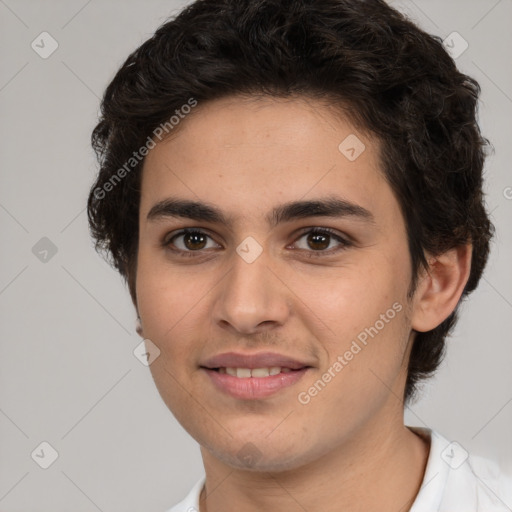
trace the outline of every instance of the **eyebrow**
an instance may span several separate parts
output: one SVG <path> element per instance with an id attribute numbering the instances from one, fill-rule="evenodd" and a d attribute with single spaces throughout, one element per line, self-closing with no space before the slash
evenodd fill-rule
<path id="1" fill-rule="evenodd" d="M 315 200 L 295 201 L 285 203 L 276 207 L 266 216 L 266 220 L 270 227 L 274 227 L 281 223 L 312 217 L 332 217 L 336 218 L 351 217 L 374 224 L 376 220 L 370 211 L 361 206 L 338 197 L 330 197 Z M 147 214 L 147 221 L 154 221 L 170 217 L 177 217 L 206 222 L 221 224 L 232 227 L 235 217 L 225 214 L 214 205 L 206 203 L 177 198 L 168 198 L 155 204 Z"/>

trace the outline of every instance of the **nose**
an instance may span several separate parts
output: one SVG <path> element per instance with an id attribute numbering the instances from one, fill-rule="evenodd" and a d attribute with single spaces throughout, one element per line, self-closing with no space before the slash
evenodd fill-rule
<path id="1" fill-rule="evenodd" d="M 290 315 L 289 300 L 290 291 L 271 267 L 269 259 L 264 250 L 255 261 L 249 263 L 235 252 L 231 269 L 225 275 L 217 288 L 217 295 L 214 310 L 214 322 L 222 328 L 232 330 L 234 334 L 252 334 L 268 332 L 284 325 Z"/>

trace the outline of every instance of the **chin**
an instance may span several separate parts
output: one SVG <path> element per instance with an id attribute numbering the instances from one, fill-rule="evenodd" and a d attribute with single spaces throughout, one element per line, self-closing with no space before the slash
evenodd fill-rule
<path id="1" fill-rule="evenodd" d="M 280 456 L 263 452 L 260 449 L 252 450 L 249 444 L 243 446 L 239 452 L 235 453 L 214 453 L 213 455 L 225 464 L 234 469 L 255 472 L 283 472 L 297 469 L 304 464 L 303 458 L 303 454 L 296 454 L 290 453 Z"/>
<path id="2" fill-rule="evenodd" d="M 308 452 L 304 443 L 294 441 L 287 435 L 271 439 L 272 433 L 269 437 L 252 435 L 242 437 L 238 435 L 234 438 L 225 438 L 220 442 L 200 442 L 202 449 L 206 450 L 215 458 L 233 469 L 244 470 L 254 472 L 282 472 L 290 470 L 294 470 L 316 459 L 312 451 Z"/>

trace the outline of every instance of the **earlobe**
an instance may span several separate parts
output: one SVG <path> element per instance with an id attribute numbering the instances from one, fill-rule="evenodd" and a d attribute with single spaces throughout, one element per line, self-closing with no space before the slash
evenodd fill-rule
<path id="1" fill-rule="evenodd" d="M 429 267 L 418 284 L 414 297 L 414 306 L 412 316 L 412 328 L 419 332 L 425 332 L 433 329 L 442 323 L 455 310 L 468 280 L 471 268 L 472 244 L 466 244 L 451 249 L 442 254 L 428 257 Z"/>
<path id="2" fill-rule="evenodd" d="M 144 337 L 143 335 L 143 331 L 140 317 L 137 317 L 136 322 L 136 331 L 139 336 Z"/>

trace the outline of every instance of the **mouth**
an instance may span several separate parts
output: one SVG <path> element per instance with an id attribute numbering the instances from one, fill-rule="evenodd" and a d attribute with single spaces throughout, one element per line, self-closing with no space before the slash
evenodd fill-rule
<path id="1" fill-rule="evenodd" d="M 288 373 L 304 369 L 305 367 L 294 369 L 287 367 L 272 366 L 274 367 L 250 368 L 243 368 L 227 367 L 211 368 L 211 370 L 216 371 L 221 374 L 225 374 L 239 378 L 264 378 L 281 374 L 282 373 Z"/>
<path id="2" fill-rule="evenodd" d="M 232 367 L 222 367 L 214 368 L 200 367 L 208 376 L 215 389 L 234 398 L 241 400 L 259 400 L 269 397 L 294 385 L 305 376 L 304 375 L 313 367 L 307 366 L 295 369 L 275 366 L 277 367 L 248 368 Z"/>
<path id="3" fill-rule="evenodd" d="M 312 362 L 308 362 L 283 354 L 272 352 L 249 353 L 245 352 L 224 352 L 201 362 L 200 369 L 209 377 L 209 381 L 216 390 L 237 399 L 244 400 L 255 400 L 269 397 L 294 385 L 309 371 L 313 369 Z"/>

